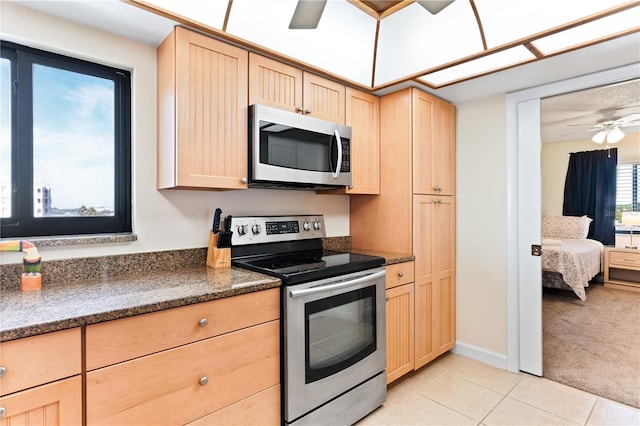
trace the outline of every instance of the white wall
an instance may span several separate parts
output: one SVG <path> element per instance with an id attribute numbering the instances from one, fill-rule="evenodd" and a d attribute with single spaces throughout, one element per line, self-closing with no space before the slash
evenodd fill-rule
<path id="1" fill-rule="evenodd" d="M 1 5 L 0 30 L 3 39 L 113 66 L 130 69 L 132 74 L 133 213 L 134 232 L 139 237 L 136 242 L 57 247 L 45 247 L 40 250 L 43 260 L 201 247 L 206 247 L 213 213 L 216 207 L 222 208 L 224 214 L 240 215 L 298 213 L 324 214 L 327 236 L 343 236 L 349 234 L 349 197 L 344 195 L 318 195 L 312 192 L 273 190 L 217 191 L 155 190 L 156 150 L 156 65 L 155 48 L 70 22 L 38 13 L 3 1 Z M 0 263 L 19 263 L 23 256 L 18 253 L 0 253 Z"/>
<path id="2" fill-rule="evenodd" d="M 497 354 L 506 354 L 506 135 L 506 96 L 497 96 L 457 106 L 457 243 L 457 342 Z"/>

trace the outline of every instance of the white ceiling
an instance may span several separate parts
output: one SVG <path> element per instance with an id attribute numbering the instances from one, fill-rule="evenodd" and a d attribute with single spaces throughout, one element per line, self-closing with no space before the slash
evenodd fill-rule
<path id="1" fill-rule="evenodd" d="M 383 94 L 410 85 L 420 87 L 455 104 L 460 104 L 495 95 L 502 94 L 630 64 L 638 64 L 638 74 L 640 78 L 640 33 L 636 32 L 631 34 L 579 49 L 437 89 L 430 88 L 410 80 L 379 90 L 375 94 Z M 23 0 L 5 0 L 48 14 L 63 18 L 147 44 L 157 46 L 178 22 L 163 17 L 123 2 L 114 0 L 27 1 Z M 588 138 L 593 134 L 586 132 L 569 136 L 569 132 L 576 130 L 576 126 L 566 127 L 570 124 L 595 123 L 604 119 L 603 110 L 622 108 L 615 111 L 618 116 L 626 111 L 640 112 L 640 101 L 636 84 L 631 94 L 617 89 L 598 89 L 598 96 L 587 96 L 579 93 L 565 95 L 562 99 L 543 101 L 543 139 L 560 140 Z M 280 0 L 261 0 L 262 3 Z"/>
<path id="2" fill-rule="evenodd" d="M 640 113 L 640 79 L 629 81 L 556 96 L 547 98 L 541 100 L 541 137 L 543 142 L 556 142 L 568 140 L 589 139 L 597 132 L 590 130 L 595 124 L 605 121 L 613 121 L 634 114 Z M 620 128 L 625 133 L 635 133 L 640 131 L 639 125 Z"/>

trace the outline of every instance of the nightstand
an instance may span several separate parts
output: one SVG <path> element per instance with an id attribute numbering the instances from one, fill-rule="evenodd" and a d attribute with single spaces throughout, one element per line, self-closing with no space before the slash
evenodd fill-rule
<path id="1" fill-rule="evenodd" d="M 604 252 L 604 282 L 605 287 L 609 287 L 629 290 L 640 291 L 640 250 L 634 249 L 629 249 L 613 247 L 605 247 Z"/>

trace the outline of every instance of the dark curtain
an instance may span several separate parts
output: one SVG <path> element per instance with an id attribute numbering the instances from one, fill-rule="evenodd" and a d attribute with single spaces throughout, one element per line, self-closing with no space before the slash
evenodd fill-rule
<path id="1" fill-rule="evenodd" d="M 564 194 L 563 215 L 570 216 L 578 216 L 587 215 L 592 220 L 587 238 L 597 240 L 606 245 L 615 245 L 615 216 L 617 148 L 611 149 L 571 153 L 565 183 Z"/>

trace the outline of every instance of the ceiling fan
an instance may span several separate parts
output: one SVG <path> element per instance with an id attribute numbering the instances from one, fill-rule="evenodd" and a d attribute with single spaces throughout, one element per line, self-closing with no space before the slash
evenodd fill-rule
<path id="1" fill-rule="evenodd" d="M 327 0 L 298 0 L 291 20 L 289 25 L 289 29 L 316 29 L 325 7 Z M 415 0 L 415 2 L 434 15 L 438 13 L 452 3 L 455 0 Z M 387 6 L 382 5 L 384 9 L 394 5 L 398 1 L 389 1 Z M 377 5 L 386 2 L 382 1 L 371 1 L 366 3 L 374 3 Z"/>
<path id="2" fill-rule="evenodd" d="M 640 124 L 640 113 L 634 113 L 627 116 L 614 120 L 609 120 L 598 123 L 592 126 L 588 131 L 598 131 L 592 138 L 593 141 L 600 144 L 606 140 L 607 143 L 615 143 L 624 138 L 625 134 L 620 128 L 622 127 L 639 126 Z"/>

